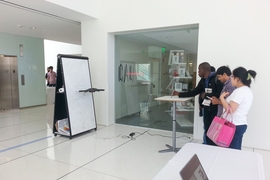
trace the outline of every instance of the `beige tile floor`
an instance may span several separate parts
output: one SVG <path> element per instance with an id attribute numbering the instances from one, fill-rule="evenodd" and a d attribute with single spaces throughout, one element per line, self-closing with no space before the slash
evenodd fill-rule
<path id="1" fill-rule="evenodd" d="M 117 124 L 106 127 L 99 125 L 97 131 L 93 131 L 70 139 L 62 136 L 54 136 L 51 129 L 52 123 L 53 105 L 48 105 L 23 109 L 0 111 L 0 180 L 52 180 L 56 179 L 67 180 L 101 180 L 151 180 L 161 169 L 176 153 L 158 153 L 158 150 L 165 149 L 165 144 L 171 144 L 171 132 L 169 131 L 151 129 Z M 243 147 L 243 150 L 259 152 L 263 157 L 266 179 L 270 179 L 270 173 L 268 170 L 270 167 L 270 151 L 261 150 Z M 192 135 L 177 133 L 177 147 L 181 147 L 187 142 L 191 141 L 201 143 L 191 139 Z M 131 139 L 126 137 L 132 132 L 135 132 L 135 138 Z"/>

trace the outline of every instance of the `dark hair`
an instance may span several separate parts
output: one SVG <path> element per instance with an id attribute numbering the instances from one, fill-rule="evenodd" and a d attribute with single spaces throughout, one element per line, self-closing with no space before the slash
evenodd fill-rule
<path id="1" fill-rule="evenodd" d="M 218 68 L 216 72 L 216 74 L 221 75 L 225 74 L 224 73 L 229 76 L 231 76 L 231 71 L 229 67 L 227 66 L 222 66 Z"/>
<path id="2" fill-rule="evenodd" d="M 251 81 L 251 76 L 254 80 L 257 74 L 256 72 L 252 70 L 248 70 L 248 72 L 245 68 L 241 67 L 239 67 L 233 70 L 233 76 L 239 78 L 243 84 L 249 87 L 250 87 Z"/>
<path id="3" fill-rule="evenodd" d="M 216 70 L 214 66 L 210 66 L 210 68 L 211 72 L 215 72 L 215 70 Z"/>
<path id="4" fill-rule="evenodd" d="M 202 63 L 198 66 L 205 70 L 211 72 L 211 68 L 209 63 L 208 62 L 204 62 Z"/>

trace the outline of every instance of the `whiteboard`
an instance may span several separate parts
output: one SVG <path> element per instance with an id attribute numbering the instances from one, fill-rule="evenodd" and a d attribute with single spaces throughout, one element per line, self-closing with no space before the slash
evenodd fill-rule
<path id="1" fill-rule="evenodd" d="M 74 135 L 86 131 L 96 128 L 96 124 L 95 111 L 94 106 L 93 93 L 85 92 L 79 92 L 79 90 L 84 90 L 90 88 L 92 88 L 90 75 L 90 71 L 88 59 L 83 59 L 71 57 L 61 57 L 61 64 L 62 68 L 64 83 L 64 88 L 66 96 L 69 118 L 70 123 L 71 135 Z"/>

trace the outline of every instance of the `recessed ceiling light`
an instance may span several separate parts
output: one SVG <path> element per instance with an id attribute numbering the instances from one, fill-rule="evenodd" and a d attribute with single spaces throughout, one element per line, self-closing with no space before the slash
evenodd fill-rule
<path id="1" fill-rule="evenodd" d="M 33 30 L 37 29 L 38 28 L 32 27 L 29 28 Z"/>
<path id="2" fill-rule="evenodd" d="M 22 28 L 24 26 L 20 25 L 17 25 L 17 27 Z"/>
<path id="3" fill-rule="evenodd" d="M 171 36 L 167 36 L 166 38 L 171 39 L 172 37 Z"/>

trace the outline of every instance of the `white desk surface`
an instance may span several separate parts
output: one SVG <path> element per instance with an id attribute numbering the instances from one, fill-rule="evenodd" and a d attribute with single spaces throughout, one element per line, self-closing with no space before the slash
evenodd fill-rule
<path id="1" fill-rule="evenodd" d="M 177 96 L 162 96 L 164 97 L 159 97 L 154 99 L 158 101 L 162 101 L 177 102 L 184 102 L 193 98 L 194 97 L 180 98 Z"/>
<path id="2" fill-rule="evenodd" d="M 164 167 L 155 177 L 154 180 L 180 180 L 181 178 L 179 174 L 180 171 L 193 155 L 196 153 L 207 175 L 210 180 L 265 180 L 265 176 L 264 172 L 262 156 L 258 153 L 240 150 L 237 150 L 225 148 L 193 143 L 187 143 L 178 152 Z"/>

